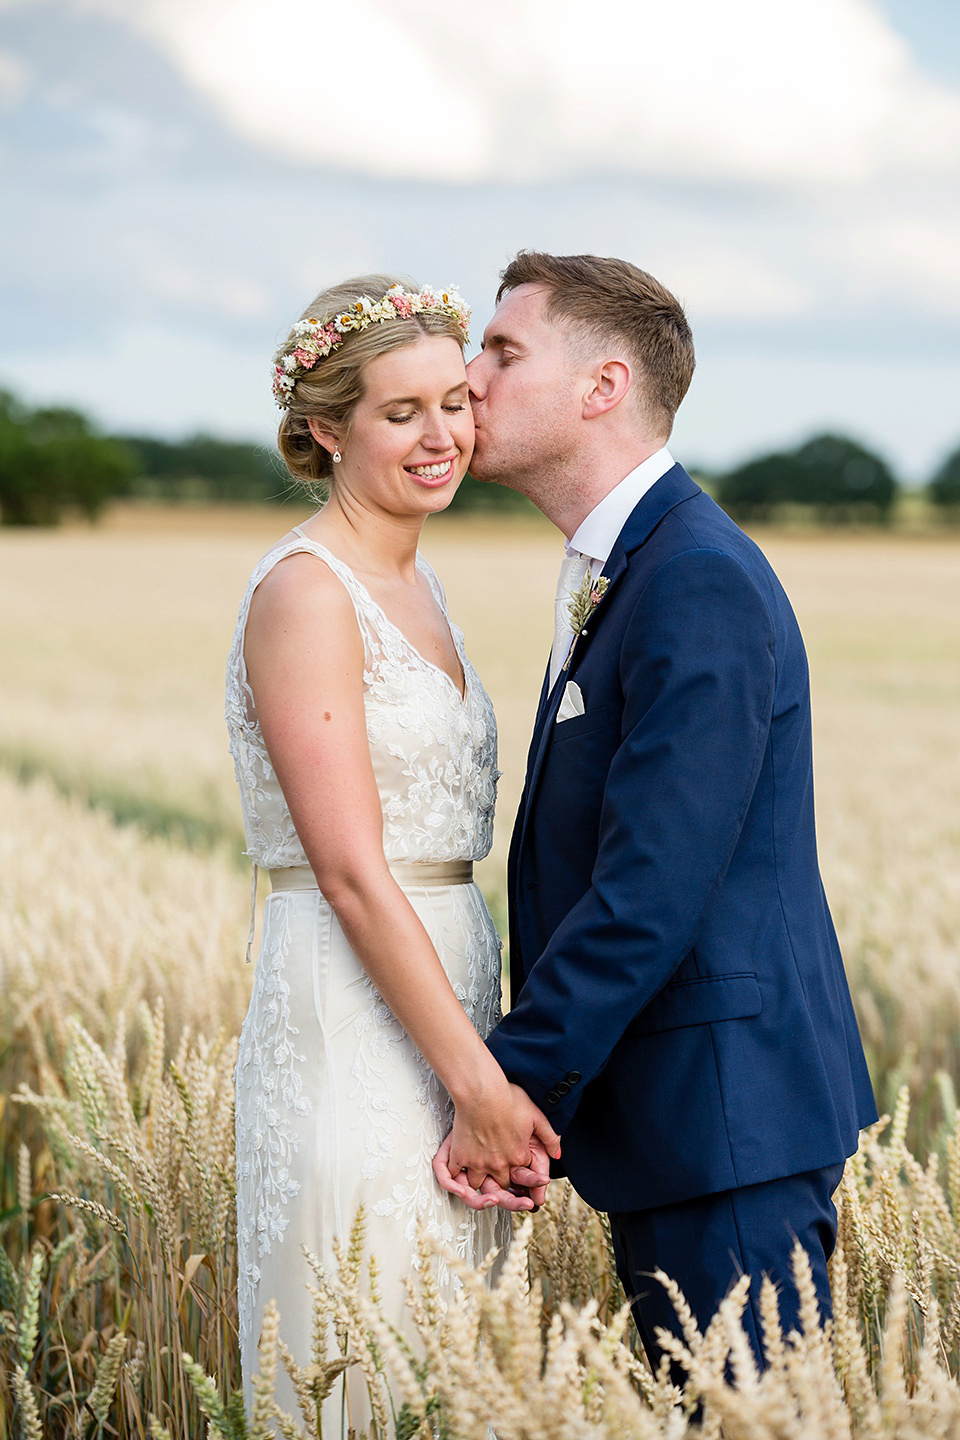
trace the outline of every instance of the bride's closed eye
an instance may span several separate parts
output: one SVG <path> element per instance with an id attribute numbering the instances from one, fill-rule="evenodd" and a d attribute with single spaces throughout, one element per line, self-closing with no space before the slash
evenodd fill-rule
<path id="1" fill-rule="evenodd" d="M 391 416 L 386 417 L 390 424 L 404 424 L 413 419 L 416 412 L 409 413 L 411 414 Z M 462 413 L 466 408 L 466 403 L 453 403 L 441 407 L 448 413 Z"/>

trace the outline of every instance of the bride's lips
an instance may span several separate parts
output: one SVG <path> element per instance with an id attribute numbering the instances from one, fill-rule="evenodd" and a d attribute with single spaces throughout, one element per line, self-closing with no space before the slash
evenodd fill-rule
<path id="1" fill-rule="evenodd" d="M 453 478 L 455 471 L 457 456 L 453 455 L 437 462 L 431 462 L 416 466 L 404 466 L 405 472 L 415 481 L 426 488 L 439 488 L 449 483 Z"/>

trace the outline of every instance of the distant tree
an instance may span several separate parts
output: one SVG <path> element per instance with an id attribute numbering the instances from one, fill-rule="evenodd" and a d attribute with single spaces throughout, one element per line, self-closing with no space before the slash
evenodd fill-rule
<path id="1" fill-rule="evenodd" d="M 795 466 L 792 456 L 781 453 L 772 453 L 749 462 L 717 479 L 715 487 L 716 500 L 735 518 L 746 520 L 769 520 L 777 508 L 790 499 L 796 487 Z"/>
<path id="2" fill-rule="evenodd" d="M 46 525 L 58 523 L 65 510 L 76 509 L 89 518 L 95 518 L 109 498 L 126 490 L 134 469 L 130 455 L 119 442 L 97 434 L 87 418 L 75 410 L 49 407 L 31 412 L 7 392 L 0 392 L 0 523 L 7 525 Z"/>
<path id="3" fill-rule="evenodd" d="M 883 523 L 889 519 L 897 492 L 897 481 L 883 459 L 859 444 L 844 437 L 827 434 L 815 437 L 792 452 L 775 453 L 753 460 L 720 478 L 717 484 L 717 501 L 736 518 L 747 520 L 769 520 L 779 508 L 787 504 L 808 507 L 821 519 L 831 523 L 869 519 Z"/>
<path id="4" fill-rule="evenodd" d="M 932 503 L 942 510 L 951 520 L 960 521 L 960 448 L 946 459 L 930 483 L 929 492 Z"/>
<path id="5" fill-rule="evenodd" d="M 448 513 L 469 511 L 478 512 L 532 512 L 534 508 L 529 500 L 518 492 L 500 484 L 478 481 L 468 472 L 462 481 Z"/>
<path id="6" fill-rule="evenodd" d="M 872 513 L 881 521 L 888 520 L 896 498 L 897 483 L 885 460 L 861 445 L 846 438 L 827 434 L 816 437 L 799 448 L 793 457 L 797 467 L 798 491 L 793 498 L 797 502 L 813 505 L 824 519 L 851 519 L 864 518 L 863 512 Z"/>
<path id="7" fill-rule="evenodd" d="M 277 453 L 267 447 L 244 442 L 225 441 L 199 434 L 180 441 L 169 441 L 143 436 L 125 436 L 123 441 L 136 457 L 139 493 L 165 499 L 191 499 L 211 501 L 276 501 L 287 497 L 294 486 Z"/>

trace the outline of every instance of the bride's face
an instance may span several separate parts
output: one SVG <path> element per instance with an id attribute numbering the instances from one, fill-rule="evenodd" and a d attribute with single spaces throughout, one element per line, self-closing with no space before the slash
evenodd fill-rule
<path id="1" fill-rule="evenodd" d="M 364 394 L 353 412 L 348 431 L 340 446 L 344 459 L 333 468 L 336 491 L 348 491 L 357 502 L 393 514 L 425 514 L 445 508 L 450 503 L 466 471 L 473 451 L 474 425 L 462 352 L 453 338 L 426 335 L 417 342 L 369 361 L 363 372 Z"/>

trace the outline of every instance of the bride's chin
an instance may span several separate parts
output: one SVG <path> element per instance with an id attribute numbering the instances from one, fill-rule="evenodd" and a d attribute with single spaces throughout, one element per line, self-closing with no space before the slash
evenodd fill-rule
<path id="1" fill-rule="evenodd" d="M 429 506 L 428 513 L 439 513 L 450 507 L 455 497 L 460 481 L 455 481 L 431 497 L 432 502 Z"/>
<path id="2" fill-rule="evenodd" d="M 423 492 L 428 514 L 444 510 L 451 505 L 465 475 L 461 474 L 435 490 Z"/>

